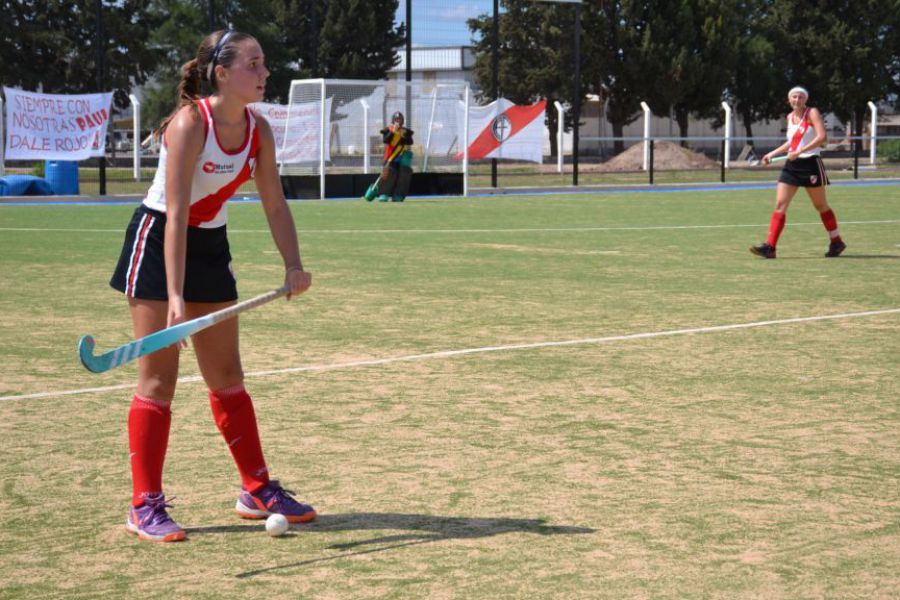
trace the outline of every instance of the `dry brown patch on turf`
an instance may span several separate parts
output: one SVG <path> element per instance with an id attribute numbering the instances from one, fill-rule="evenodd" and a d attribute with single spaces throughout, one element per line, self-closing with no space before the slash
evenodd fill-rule
<path id="1" fill-rule="evenodd" d="M 11 373 L 15 371 L 15 378 L 11 378 L 5 381 L 0 381 L 0 395 L 6 396 L 37 393 L 45 392 L 50 390 L 43 389 L 46 384 L 47 375 L 53 373 L 48 368 L 38 369 L 39 375 L 29 374 L 23 373 L 24 364 L 17 361 L 7 361 L 7 368 Z M 18 363 L 18 368 L 14 365 Z"/>
<path id="2" fill-rule="evenodd" d="M 749 549 L 739 554 L 738 559 L 741 563 L 746 564 L 758 565 L 766 562 L 767 558 L 766 554 L 757 550 L 749 550 Z"/>

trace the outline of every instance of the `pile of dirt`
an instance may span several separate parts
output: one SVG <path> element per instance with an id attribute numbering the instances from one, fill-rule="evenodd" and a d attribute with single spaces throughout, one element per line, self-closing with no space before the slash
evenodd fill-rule
<path id="1" fill-rule="evenodd" d="M 703 169 L 718 168 L 720 164 L 701 153 L 692 151 L 677 144 L 667 141 L 656 141 L 653 147 L 653 166 L 655 170 Z M 639 142 L 632 145 L 623 152 L 608 161 L 595 166 L 596 171 L 640 171 L 643 166 L 643 152 L 644 144 Z"/>

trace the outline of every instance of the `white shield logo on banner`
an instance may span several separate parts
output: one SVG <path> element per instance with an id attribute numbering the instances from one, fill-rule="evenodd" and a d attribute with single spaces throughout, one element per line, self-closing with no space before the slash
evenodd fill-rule
<path id="1" fill-rule="evenodd" d="M 512 124 L 509 118 L 505 114 L 501 114 L 492 121 L 491 128 L 493 136 L 497 141 L 502 142 L 506 140 L 512 133 Z"/>

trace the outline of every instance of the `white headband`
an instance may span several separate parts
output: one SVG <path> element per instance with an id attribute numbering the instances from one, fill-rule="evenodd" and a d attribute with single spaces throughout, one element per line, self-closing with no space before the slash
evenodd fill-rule
<path id="1" fill-rule="evenodd" d="M 788 93 L 788 97 L 796 92 L 802 93 L 805 97 L 809 98 L 809 92 L 804 88 L 800 86 L 794 86 Z"/>

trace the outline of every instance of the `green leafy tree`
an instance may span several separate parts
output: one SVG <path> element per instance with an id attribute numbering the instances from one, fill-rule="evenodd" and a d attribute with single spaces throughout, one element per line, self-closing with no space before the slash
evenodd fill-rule
<path id="1" fill-rule="evenodd" d="M 274 102 L 287 102 L 292 80 L 316 77 L 381 79 L 398 60 L 397 49 L 404 41 L 404 27 L 394 27 L 393 19 L 398 0 L 379 0 L 367 3 L 359 0 L 216 0 L 217 27 L 230 26 L 255 36 L 264 50 L 270 75 L 266 90 L 266 100 Z M 161 25 L 151 33 L 151 44 L 165 55 L 154 75 L 154 83 L 144 90 L 146 122 L 156 123 L 170 113 L 175 104 L 176 88 L 180 79 L 180 66 L 195 55 L 197 47 L 209 28 L 206 0 L 155 0 L 151 3 Z"/>
<path id="2" fill-rule="evenodd" d="M 208 20 L 202 4 L 198 2 L 187 2 L 183 0 L 155 0 L 151 5 L 150 10 L 159 24 L 151 33 L 148 43 L 159 53 L 160 57 L 155 69 L 152 82 L 142 89 L 142 120 L 149 128 L 153 128 L 174 109 L 176 102 L 176 91 L 180 78 L 180 66 L 196 54 L 196 50 L 208 27 Z"/>
<path id="3" fill-rule="evenodd" d="M 687 137 L 689 118 L 692 114 L 704 118 L 715 117 L 721 109 L 720 104 L 731 77 L 737 57 L 734 43 L 740 32 L 741 18 L 739 2 L 728 0 L 717 2 L 709 0 L 664 0 L 650 3 L 653 7 L 648 30 L 651 58 L 649 62 L 648 74 L 654 77 L 657 85 L 649 106 L 659 115 L 667 116 L 671 111 L 678 125 L 680 136 Z"/>
<path id="4" fill-rule="evenodd" d="M 897 42 L 900 25 L 900 0 L 824 0 L 812 6 L 795 0 L 777 0 L 772 7 L 774 21 L 785 41 L 783 47 L 789 56 L 788 80 L 805 85 L 811 92 L 811 103 L 824 111 L 835 113 L 843 121 L 853 121 L 856 132 L 858 136 L 867 113 L 867 101 L 887 98 L 900 92 L 900 47 Z"/>
<path id="5" fill-rule="evenodd" d="M 570 6 L 539 3 L 527 0 L 503 0 L 504 11 L 499 16 L 499 39 L 498 43 L 499 61 L 498 76 L 500 95 L 520 104 L 530 103 L 542 98 L 548 100 L 547 125 L 550 131 L 551 154 L 556 155 L 558 142 L 553 134 L 557 129 L 557 112 L 552 108 L 555 101 L 570 105 L 574 103 L 573 63 L 574 14 Z M 475 62 L 473 69 L 475 83 L 481 90 L 477 97 L 482 100 L 492 100 L 493 76 L 492 58 L 493 36 L 493 15 L 483 15 L 467 22 L 473 34 Z M 587 94 L 588 72 L 582 68 L 582 91 Z M 565 120 L 568 129 L 573 123 L 570 110 Z M 587 56 L 582 56 L 582 64 L 586 64 Z"/>
<path id="6" fill-rule="evenodd" d="M 153 0 L 150 9 L 160 25 L 150 35 L 150 43 L 163 57 L 158 63 L 152 84 L 144 88 L 143 120 L 149 124 L 156 124 L 172 111 L 176 102 L 176 90 L 181 76 L 179 67 L 196 55 L 197 48 L 205 35 L 209 34 L 208 0 Z M 271 74 L 267 84 L 266 99 L 272 101 L 286 101 L 291 80 L 303 76 L 297 66 L 292 49 L 285 41 L 285 25 L 293 25 L 292 20 L 301 9 L 298 2 L 272 2 L 261 0 L 249 0 L 240 2 L 217 0 L 215 17 L 217 28 L 231 27 L 255 35 L 266 55 L 266 62 Z"/>
<path id="7" fill-rule="evenodd" d="M 741 118 L 749 144 L 753 144 L 753 122 L 782 118 L 786 111 L 785 96 L 791 84 L 788 78 L 788 62 L 790 53 L 783 51 L 787 39 L 776 25 L 772 10 L 773 0 L 751 0 L 743 3 L 742 12 L 747 15 L 740 33 L 736 40 L 737 58 L 731 81 L 728 85 L 727 100 L 734 105 L 735 113 Z"/>
<path id="8" fill-rule="evenodd" d="M 0 80 L 6 85 L 34 91 L 40 89 L 48 93 L 94 93 L 100 91 L 114 91 L 114 106 L 122 108 L 129 104 L 128 94 L 134 85 L 143 83 L 149 78 L 160 56 L 146 41 L 158 23 L 146 2 L 135 0 L 103 1 L 104 90 L 98 90 L 97 21 L 95 0 L 35 0 L 28 2 L 2 2 L 4 40 L 0 54 Z"/>
<path id="9" fill-rule="evenodd" d="M 394 26 L 394 20 L 399 0 L 331 0 L 325 3 L 324 19 L 319 37 L 319 45 L 317 59 L 318 75 L 329 78 L 383 79 L 391 68 L 400 62 L 397 51 L 405 42 L 405 29 L 404 25 Z"/>
<path id="10" fill-rule="evenodd" d="M 623 137 L 624 127 L 640 117 L 640 102 L 651 98 L 655 92 L 656 82 L 649 74 L 653 69 L 649 31 L 650 8 L 646 2 L 626 1 L 617 2 L 600 0 L 589 0 L 585 5 L 586 30 L 591 31 L 591 35 L 586 38 L 585 49 L 587 74 L 591 91 L 599 97 L 601 105 L 605 105 L 606 118 L 612 127 L 614 137 Z M 624 142 L 617 139 L 614 143 L 614 152 L 619 153 L 624 150 Z"/>
<path id="11" fill-rule="evenodd" d="M 290 82 L 296 79 L 312 78 L 318 75 L 317 61 L 319 32 L 324 4 L 321 0 L 273 0 L 272 5 L 274 24 L 281 37 L 280 42 L 287 53 L 287 61 L 284 69 L 277 72 L 273 71 L 270 80 L 275 88 L 281 90 L 289 90 Z M 287 100 L 286 91 L 281 100 Z"/>
<path id="12" fill-rule="evenodd" d="M 606 105 L 606 115 L 613 128 L 614 136 L 621 137 L 625 126 L 639 116 L 639 102 L 645 99 L 658 115 L 674 112 L 682 135 L 687 136 L 688 115 L 712 116 L 717 112 L 737 57 L 733 45 L 739 27 L 738 1 L 681 0 L 629 1 L 584 0 L 582 14 L 584 35 L 582 45 L 582 92 L 597 94 Z M 500 84 L 503 95 L 518 102 L 543 97 L 573 104 L 572 12 L 558 5 L 539 4 L 528 0 L 505 0 L 500 20 Z M 484 15 L 468 23 L 475 36 L 475 80 L 482 90 L 490 90 L 492 73 L 491 52 L 493 39 L 491 17 Z M 555 131 L 556 111 L 548 111 L 548 126 Z M 615 151 L 622 151 L 624 144 L 618 140 Z M 555 136 L 551 136 L 551 147 L 555 154 Z"/>

